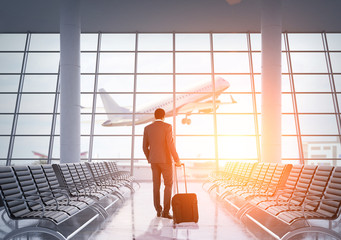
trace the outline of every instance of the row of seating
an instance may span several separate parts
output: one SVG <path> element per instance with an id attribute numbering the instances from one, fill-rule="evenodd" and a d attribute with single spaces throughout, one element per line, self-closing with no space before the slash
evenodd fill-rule
<path id="1" fill-rule="evenodd" d="M 94 163 L 78 163 L 43 165 L 17 166 L 0 166 L 0 186 L 1 204 L 4 208 L 9 218 L 5 223 L 10 230 L 4 234 L 3 239 L 11 239 L 20 235 L 34 233 L 40 233 L 49 235 L 62 240 L 70 239 L 86 227 L 92 227 L 97 229 L 105 220 L 119 205 L 125 199 L 124 195 L 131 191 L 134 192 L 134 185 L 135 179 L 131 176 L 129 172 L 123 172 L 118 170 L 116 163 L 112 162 L 98 162 Z M 13 228 L 12 220 L 19 220 L 21 226 Z"/>
<path id="2" fill-rule="evenodd" d="M 341 203 L 341 167 L 325 166 L 279 164 L 236 162 L 229 162 L 225 167 L 224 171 L 212 172 L 204 183 L 203 188 L 210 192 L 214 192 L 223 201 L 226 208 L 250 229 L 254 234 L 260 238 L 267 236 L 273 239 L 289 239 L 300 234 L 309 233 L 320 233 L 325 234 L 337 239 L 341 239 L 340 231 L 331 230 L 332 223 L 325 227 L 320 226 L 320 221 L 334 221 L 340 219 Z M 318 225 L 311 223 L 318 219 Z"/>

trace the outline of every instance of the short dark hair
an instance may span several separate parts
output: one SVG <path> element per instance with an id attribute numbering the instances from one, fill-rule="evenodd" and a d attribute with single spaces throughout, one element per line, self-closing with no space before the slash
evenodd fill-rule
<path id="1" fill-rule="evenodd" d="M 163 119 L 165 117 L 165 113 L 164 109 L 160 108 L 159 108 L 157 109 L 156 109 L 154 113 L 155 119 Z"/>

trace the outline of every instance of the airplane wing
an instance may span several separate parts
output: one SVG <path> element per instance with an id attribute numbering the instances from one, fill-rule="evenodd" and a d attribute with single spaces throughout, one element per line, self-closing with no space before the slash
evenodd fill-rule
<path id="1" fill-rule="evenodd" d="M 34 151 L 31 152 L 36 156 L 40 157 L 41 158 L 48 158 L 48 156 L 44 154 Z"/>
<path id="2" fill-rule="evenodd" d="M 188 114 L 194 111 L 198 111 L 204 113 L 209 113 L 213 112 L 213 101 L 206 101 L 204 102 L 194 102 L 185 104 L 178 108 L 177 113 L 183 113 Z M 230 95 L 231 101 L 227 102 L 221 102 L 220 100 L 216 100 L 215 102 L 216 106 L 216 110 L 220 105 L 230 104 L 234 104 L 238 102 Z"/>

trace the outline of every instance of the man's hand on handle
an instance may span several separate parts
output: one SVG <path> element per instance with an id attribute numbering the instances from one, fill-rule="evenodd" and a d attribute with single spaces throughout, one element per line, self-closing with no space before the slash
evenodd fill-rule
<path id="1" fill-rule="evenodd" d="M 180 167 L 185 164 L 183 162 L 182 164 L 180 160 L 179 162 L 176 162 L 175 165 L 176 167 Z"/>

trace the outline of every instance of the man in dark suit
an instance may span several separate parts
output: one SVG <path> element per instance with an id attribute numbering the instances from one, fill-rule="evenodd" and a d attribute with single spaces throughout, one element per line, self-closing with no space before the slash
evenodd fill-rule
<path id="1" fill-rule="evenodd" d="M 145 127 L 143 141 L 143 150 L 146 157 L 151 166 L 153 178 L 153 190 L 154 206 L 157 212 L 157 216 L 172 219 L 172 215 L 169 214 L 172 191 L 173 175 L 172 156 L 176 165 L 181 167 L 181 163 L 177 154 L 172 135 L 172 126 L 169 124 L 164 122 L 165 112 L 163 109 L 159 108 L 154 112 L 155 120 L 152 124 Z M 160 203 L 160 195 L 161 173 L 163 177 L 165 186 L 164 193 L 164 209 L 163 212 Z"/>

